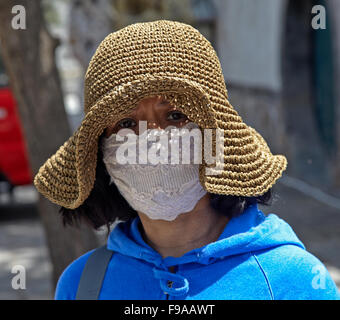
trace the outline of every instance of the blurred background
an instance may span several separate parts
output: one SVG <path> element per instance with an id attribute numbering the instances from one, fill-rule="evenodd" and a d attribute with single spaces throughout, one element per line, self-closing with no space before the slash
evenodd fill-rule
<path id="1" fill-rule="evenodd" d="M 57 206 L 38 195 L 32 184 L 32 179 L 39 168 L 68 138 L 79 125 L 83 116 L 83 81 L 88 62 L 102 39 L 108 34 L 131 23 L 164 19 L 181 21 L 192 25 L 208 38 L 216 50 L 221 62 L 231 103 L 245 122 L 262 134 L 274 154 L 284 154 L 288 160 L 287 170 L 274 186 L 275 195 L 272 207 L 259 207 L 266 213 L 274 212 L 289 223 L 310 252 L 316 255 L 327 267 L 336 283 L 340 286 L 340 0 L 112 0 L 55 0 L 17 1 L 7 0 L 0 3 L 0 286 L 0 299 L 52 299 L 56 282 L 60 274 L 71 261 L 103 242 L 105 230 L 94 232 L 84 227 L 75 229 L 63 228 Z M 25 266 L 26 288 L 13 289 L 16 265 Z M 13 24 L 13 18 L 22 11 L 13 9 L 14 5 L 22 5 L 25 13 Z M 325 8 L 325 15 L 311 11 L 316 4 Z"/>

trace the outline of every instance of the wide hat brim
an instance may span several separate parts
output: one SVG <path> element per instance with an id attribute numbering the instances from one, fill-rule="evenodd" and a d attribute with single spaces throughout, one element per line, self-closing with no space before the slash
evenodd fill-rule
<path id="1" fill-rule="evenodd" d="M 93 105 L 75 132 L 40 168 L 34 179 L 34 184 L 38 191 L 51 201 L 61 206 L 71 209 L 79 207 L 88 197 L 94 185 L 96 170 L 98 146 L 98 138 L 103 133 L 104 129 L 131 112 L 136 106 L 139 100 L 149 96 L 162 95 L 174 106 L 187 115 L 190 120 L 197 123 L 201 130 L 208 128 L 219 128 L 224 130 L 224 168 L 222 174 L 213 176 L 205 175 L 205 169 L 210 166 L 203 161 L 199 168 L 201 185 L 210 193 L 243 196 L 254 196 L 263 194 L 275 183 L 287 166 L 287 159 L 282 155 L 272 155 L 269 148 L 263 138 L 256 130 L 245 124 L 235 110 L 226 102 L 226 107 L 230 112 L 225 113 L 213 109 L 210 98 L 198 83 L 184 78 L 147 76 L 141 80 L 137 80 L 126 83 L 105 94 L 102 98 Z"/>

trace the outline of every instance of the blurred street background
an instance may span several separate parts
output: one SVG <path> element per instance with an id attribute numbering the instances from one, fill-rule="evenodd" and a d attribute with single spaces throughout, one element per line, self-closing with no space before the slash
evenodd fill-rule
<path id="1" fill-rule="evenodd" d="M 61 146 L 80 125 L 83 115 L 83 80 L 90 59 L 98 45 L 109 33 L 135 22 L 165 19 L 181 21 L 192 25 L 208 38 L 216 50 L 220 59 L 231 103 L 245 122 L 256 129 L 266 140 L 273 154 L 284 154 L 288 160 L 287 170 L 273 187 L 274 197 L 272 207 L 259 207 L 266 213 L 275 213 L 290 224 L 307 249 L 323 262 L 340 289 L 340 0 L 75 0 L 9 1 L 0 5 L 0 299 L 52 299 L 56 280 L 62 271 L 71 261 L 104 241 L 104 231 L 93 232 L 83 227 L 75 230 L 62 228 L 58 207 L 42 198 L 33 187 L 32 180 L 40 165 Z M 14 30 L 11 21 L 18 11 L 11 11 L 15 5 L 22 5 L 26 10 L 26 25 L 24 30 Z M 16 264 L 24 266 L 26 271 L 26 289 L 13 289 L 12 280 L 16 273 L 13 268 Z"/>

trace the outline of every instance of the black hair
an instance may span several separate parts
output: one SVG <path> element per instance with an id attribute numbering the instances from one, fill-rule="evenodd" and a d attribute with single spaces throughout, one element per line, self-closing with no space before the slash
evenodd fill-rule
<path id="1" fill-rule="evenodd" d="M 97 156 L 96 176 L 93 188 L 88 198 L 77 209 L 69 209 L 64 207 L 60 207 L 59 212 L 61 213 L 64 226 L 71 225 L 77 225 L 82 220 L 97 230 L 103 226 L 106 226 L 109 234 L 110 226 L 117 219 L 121 221 L 127 221 L 137 216 L 137 212 L 132 208 L 121 194 L 115 184 L 110 182 L 110 177 L 103 161 L 103 154 L 99 146 Z M 254 197 L 237 196 L 208 193 L 210 197 L 210 205 L 220 214 L 226 215 L 230 218 L 234 217 L 243 213 L 246 208 L 250 205 L 256 203 L 267 206 L 271 205 L 272 195 L 272 189 L 270 189 L 262 195 Z M 99 137 L 98 144 L 100 146 L 104 136 L 104 133 Z"/>

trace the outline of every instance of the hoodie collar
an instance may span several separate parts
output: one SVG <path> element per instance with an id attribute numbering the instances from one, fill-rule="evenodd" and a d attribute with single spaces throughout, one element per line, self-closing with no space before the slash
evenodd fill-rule
<path id="1" fill-rule="evenodd" d="M 265 215 L 258 207 L 256 203 L 248 206 L 242 214 L 229 220 L 220 236 L 216 241 L 190 251 L 179 257 L 175 257 L 169 256 L 164 258 L 154 249 L 147 244 L 142 237 L 140 230 L 142 226 L 139 216 L 126 222 L 119 222 L 109 235 L 107 247 L 111 250 L 118 252 L 122 254 L 147 261 L 166 270 L 170 266 L 195 262 L 193 263 L 210 264 L 217 260 L 229 256 L 268 248 L 286 244 L 292 244 L 304 248 L 304 246 L 287 223 L 274 214 Z"/>

